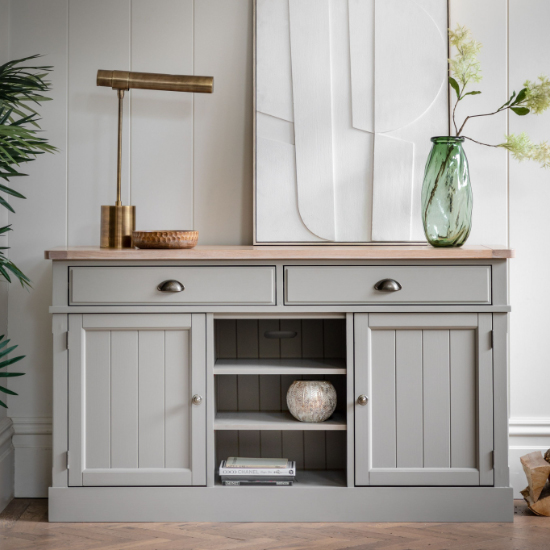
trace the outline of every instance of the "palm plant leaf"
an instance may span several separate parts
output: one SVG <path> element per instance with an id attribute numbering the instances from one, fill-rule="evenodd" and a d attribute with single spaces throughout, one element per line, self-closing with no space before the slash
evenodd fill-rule
<path id="1" fill-rule="evenodd" d="M 6 356 L 18 347 L 17 345 L 7 347 L 10 341 L 9 339 L 4 339 L 6 335 L 0 335 L 0 358 Z M 18 356 L 10 359 L 5 359 L 0 362 L 0 370 L 22 360 L 26 356 Z M 26 373 L 0 372 L 0 378 L 10 378 L 22 376 Z M 18 395 L 17 393 L 1 385 L 0 386 L 0 392 L 9 395 Z M 0 406 L 7 408 L 7 404 L 0 400 Z"/>
<path id="2" fill-rule="evenodd" d="M 6 355 L 7 355 L 18 347 L 17 345 L 14 345 L 0 352 L 0 358 L 5 356 Z M 2 362 L 0 362 L 0 368 L 4 368 L 2 367 L 4 366 Z M 9 342 L 9 340 L 5 341 L 8 342 Z"/>
<path id="3" fill-rule="evenodd" d="M 15 276 L 23 287 L 31 287 L 31 282 L 29 278 L 21 272 L 11 260 L 5 256 L 4 250 L 8 250 L 10 247 L 0 247 L 0 275 L 9 282 L 11 282 L 10 273 Z M 0 235 L 11 231 L 11 227 L 9 224 L 8 226 L 0 227 Z M 0 336 L 0 350 L 9 340 L 2 342 L 3 336 Z M 0 196 L 0 204 L 3 200 Z"/>
<path id="4" fill-rule="evenodd" d="M 0 105 L 8 105 L 12 109 L 14 114 L 21 117 L 29 113 L 33 114 L 37 112 L 29 105 L 33 103 L 39 104 L 50 99 L 43 94 L 50 90 L 50 82 L 44 79 L 53 68 L 50 66 L 21 66 L 21 64 L 39 57 L 39 55 L 34 55 L 8 62 L 0 66 Z M 35 120 L 32 125 L 38 126 Z"/>
<path id="5" fill-rule="evenodd" d="M 49 144 L 46 139 L 40 136 L 39 116 L 32 104 L 38 105 L 50 99 L 44 94 L 50 90 L 50 82 L 45 79 L 53 68 L 49 66 L 22 65 L 41 56 L 34 55 L 25 58 L 13 60 L 0 65 L 0 179 L 9 182 L 11 177 L 20 177 L 26 175 L 19 170 L 19 165 L 35 160 L 38 154 L 54 153 L 57 149 Z M 31 281 L 7 256 L 5 252 L 10 247 L 0 247 L 0 277 L 10 282 L 14 276 L 23 287 L 31 287 Z M 0 369 L 4 369 L 26 357 L 22 355 L 10 358 L 9 355 L 19 346 L 15 345 L 9 346 L 10 341 L 0 334 Z M 0 193 L 20 199 L 25 199 L 25 196 L 8 185 L 0 184 Z M 23 376 L 24 373 L 1 371 L 0 379 Z M 14 208 L 4 197 L 0 195 L 0 205 L 10 211 L 15 212 Z M 0 227 L 0 235 L 11 232 L 11 225 Z M 18 394 L 0 385 L 0 392 L 9 395 Z M 6 403 L 0 399 L 0 407 L 8 408 Z"/>
<path id="6" fill-rule="evenodd" d="M 0 369 L 4 368 L 21 360 L 26 357 L 24 356 L 18 356 L 13 358 L 5 360 L 1 362 L 0 363 Z M 1 372 L 0 372 L 0 377 L 22 376 L 24 373 Z"/>

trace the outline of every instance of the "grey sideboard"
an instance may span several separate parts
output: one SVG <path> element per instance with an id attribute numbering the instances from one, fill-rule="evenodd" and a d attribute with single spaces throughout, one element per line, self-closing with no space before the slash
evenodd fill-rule
<path id="1" fill-rule="evenodd" d="M 226 521 L 329 522 L 388 521 L 513 521 L 513 503 L 508 470 L 508 259 L 514 254 L 507 248 L 476 246 L 438 250 L 426 246 L 288 247 L 219 247 L 177 251 L 147 250 L 104 250 L 92 247 L 52 249 L 45 254 L 53 263 L 54 410 L 53 415 L 53 474 L 49 497 L 50 520 L 64 522 Z M 297 481 L 293 487 L 223 487 L 216 472 L 221 458 L 235 456 L 286 457 L 297 461 Z M 287 411 L 285 395 L 295 379 L 330 379 L 338 394 L 338 409 L 324 424 L 298 423 Z"/>

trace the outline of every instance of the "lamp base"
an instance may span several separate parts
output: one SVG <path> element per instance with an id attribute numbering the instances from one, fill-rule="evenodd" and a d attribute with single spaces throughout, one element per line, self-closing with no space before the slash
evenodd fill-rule
<path id="1" fill-rule="evenodd" d="M 101 233 L 100 248 L 112 248 L 117 249 L 130 248 L 134 248 L 132 234 L 135 229 L 135 221 L 136 215 L 135 206 L 121 206 L 101 205 Z"/>

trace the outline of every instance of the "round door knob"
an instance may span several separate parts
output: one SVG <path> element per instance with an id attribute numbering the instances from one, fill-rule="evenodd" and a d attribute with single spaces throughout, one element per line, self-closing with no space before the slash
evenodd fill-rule
<path id="1" fill-rule="evenodd" d="M 192 403 L 195 405 L 200 405 L 203 399 L 204 398 L 200 395 L 196 394 L 192 397 Z"/>
<path id="2" fill-rule="evenodd" d="M 363 406 L 367 405 L 368 399 L 369 398 L 365 395 L 363 394 L 358 397 L 357 402 L 358 404 Z"/>
<path id="3" fill-rule="evenodd" d="M 185 290 L 185 286 L 176 280 L 166 280 L 161 283 L 157 286 L 157 290 L 164 292 L 181 292 Z"/>
<path id="4" fill-rule="evenodd" d="M 374 285 L 375 290 L 385 292 L 394 292 L 398 291 L 402 289 L 400 283 L 392 279 L 383 279 Z"/>

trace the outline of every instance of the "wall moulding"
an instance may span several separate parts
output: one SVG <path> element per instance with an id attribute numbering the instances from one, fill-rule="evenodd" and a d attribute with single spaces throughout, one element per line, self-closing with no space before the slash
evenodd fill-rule
<path id="1" fill-rule="evenodd" d="M 514 491 L 514 498 L 523 498 L 520 492 L 526 487 L 527 483 L 525 475 L 520 461 L 520 457 L 535 451 L 540 451 L 543 455 L 550 447 L 550 417 L 512 417 L 509 422 L 509 453 L 510 483 Z"/>
<path id="2" fill-rule="evenodd" d="M 13 446 L 15 450 L 15 498 L 42 498 L 47 497 L 48 488 L 51 484 L 52 444 L 52 417 L 13 417 Z"/>
<path id="3" fill-rule="evenodd" d="M 511 418 L 509 422 L 510 427 L 509 432 L 511 437 L 550 437 L 550 418 L 542 418 L 538 417 L 530 418 L 521 418 Z M 548 441 L 548 446 L 550 449 L 550 438 Z"/>

